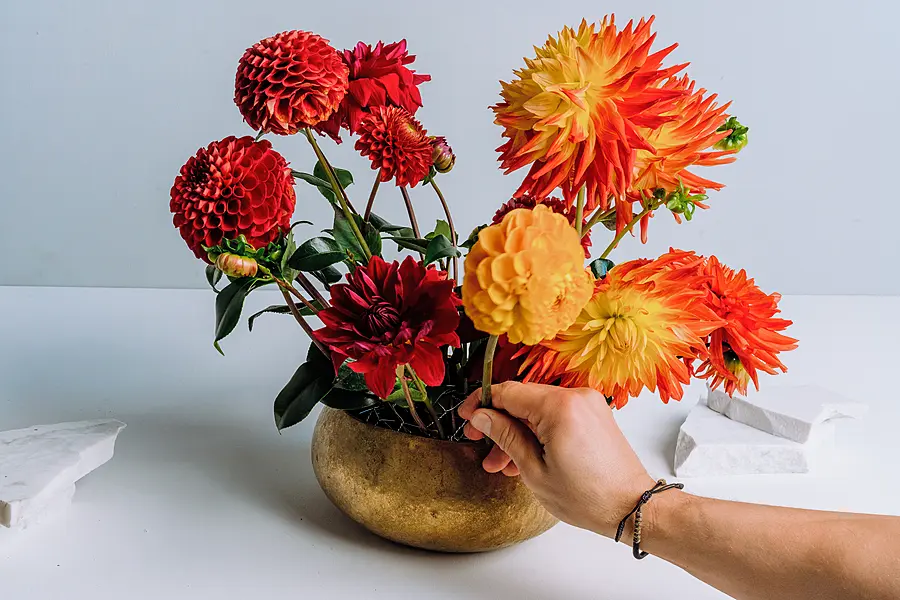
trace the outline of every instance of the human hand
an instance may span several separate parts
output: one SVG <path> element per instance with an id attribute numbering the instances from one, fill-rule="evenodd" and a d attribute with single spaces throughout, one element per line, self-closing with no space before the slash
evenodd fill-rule
<path id="1" fill-rule="evenodd" d="M 491 473 L 503 472 L 507 476 L 521 475 L 523 481 L 547 510 L 567 523 L 614 538 L 618 521 L 631 510 L 644 491 L 652 487 L 654 483 L 620 430 L 603 396 L 596 391 L 508 381 L 492 387 L 492 409 L 480 409 L 481 389 L 470 395 L 458 411 L 461 417 L 469 420 L 464 433 L 475 441 L 487 436 L 496 443 L 482 464 Z"/>

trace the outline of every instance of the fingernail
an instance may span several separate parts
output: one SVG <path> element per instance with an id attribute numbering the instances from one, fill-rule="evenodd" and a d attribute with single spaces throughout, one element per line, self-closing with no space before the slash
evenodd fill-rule
<path id="1" fill-rule="evenodd" d="M 490 435 L 491 421 L 489 417 L 483 413 L 476 413 L 471 417 L 470 423 L 478 430 L 484 434 L 488 436 Z"/>

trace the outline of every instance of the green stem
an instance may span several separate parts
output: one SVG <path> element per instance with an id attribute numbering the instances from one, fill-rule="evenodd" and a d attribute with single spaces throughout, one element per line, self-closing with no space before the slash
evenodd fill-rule
<path id="1" fill-rule="evenodd" d="M 490 408 L 492 403 L 491 390 L 491 386 L 493 366 L 493 360 L 499 337 L 495 335 L 491 335 L 488 339 L 485 351 L 482 382 L 482 394 L 481 407 L 486 408 Z"/>
<path id="2" fill-rule="evenodd" d="M 405 186 L 401 186 L 400 190 L 404 200 L 412 228 L 416 239 L 421 239 L 421 234 L 412 203 L 407 190 Z"/>
<path id="3" fill-rule="evenodd" d="M 290 295 L 283 286 L 280 290 L 292 315 L 310 339 L 325 356 L 330 358 L 330 350 L 317 340 L 313 334 L 313 330 L 300 313 L 293 301 Z"/>
<path id="4" fill-rule="evenodd" d="M 414 402 L 411 396 L 408 384 L 403 372 L 403 367 L 398 367 L 397 374 L 400 380 L 402 389 L 407 402 L 409 411 L 416 423 L 422 430 L 423 432 L 428 433 L 424 423 L 416 410 Z"/>
<path id="5" fill-rule="evenodd" d="M 427 390 L 422 380 L 418 376 L 414 370 L 409 364 L 406 367 L 410 374 L 417 388 L 422 395 L 424 403 L 432 418 L 437 430 L 440 439 L 446 439 L 444 431 L 430 398 L 427 393 Z"/>
<path id="6" fill-rule="evenodd" d="M 359 228 L 345 192 L 339 182 L 333 169 L 319 146 L 310 130 L 307 128 L 303 130 L 306 137 L 313 149 L 319 161 L 325 169 L 330 181 L 331 186 L 335 192 L 345 216 L 354 235 L 359 242 L 367 261 L 372 255 L 363 235 Z"/>
<path id="7" fill-rule="evenodd" d="M 319 302 L 322 307 L 327 308 L 331 306 L 321 293 L 316 289 L 314 285 L 306 276 L 303 272 L 297 272 L 296 279 L 304 289 L 315 300 Z"/>
<path id="8" fill-rule="evenodd" d="M 636 224 L 646 215 L 660 207 L 665 200 L 655 201 L 651 201 L 638 215 L 634 216 L 632 220 L 616 235 L 608 247 L 604 251 L 599 258 L 606 258 L 626 234 L 631 231 Z"/>
<path id="9" fill-rule="evenodd" d="M 449 206 L 445 198 L 437 184 L 435 177 L 432 177 L 430 183 L 437 195 L 443 208 L 451 234 L 451 241 L 454 249 L 457 249 L 458 239 L 457 234 Z M 454 282 L 458 282 L 458 276 L 459 264 L 458 258 L 455 254 L 452 258 L 453 272 L 453 276 Z"/>
<path id="10" fill-rule="evenodd" d="M 374 203 L 375 198 L 380 185 L 381 175 L 382 171 L 380 169 L 377 174 L 371 190 L 365 211 L 364 216 L 364 221 L 368 223 L 371 215 Z"/>
<path id="11" fill-rule="evenodd" d="M 586 191 L 586 186 L 582 186 L 579 190 L 577 195 L 576 212 L 576 217 L 575 226 L 580 239 L 583 235 L 583 220 Z"/>
<path id="12" fill-rule="evenodd" d="M 260 130 L 256 136 L 254 140 L 255 141 L 259 141 L 263 136 L 265 132 L 262 130 Z"/>

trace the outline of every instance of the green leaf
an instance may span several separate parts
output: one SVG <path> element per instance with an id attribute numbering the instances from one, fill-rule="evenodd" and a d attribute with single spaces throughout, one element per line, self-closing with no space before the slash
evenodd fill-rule
<path id="1" fill-rule="evenodd" d="M 478 238 L 480 231 L 489 225 L 480 225 L 473 230 L 468 237 L 466 241 L 459 245 L 467 249 L 471 249 L 475 244 L 478 240 Z"/>
<path id="2" fill-rule="evenodd" d="M 400 406 L 408 408 L 408 404 L 402 387 L 398 384 L 395 389 L 386 400 L 388 402 L 394 402 Z M 420 402 L 424 401 L 424 397 L 418 389 L 413 385 L 409 385 L 410 396 L 414 402 Z"/>
<path id="3" fill-rule="evenodd" d="M 279 265 L 283 280 L 292 281 L 296 278 L 297 271 L 289 266 L 289 260 L 295 252 L 297 248 L 293 235 L 292 226 L 291 231 L 290 229 L 284 239 L 285 247 Z"/>
<path id="4" fill-rule="evenodd" d="M 427 249 L 429 244 L 429 240 L 419 239 L 412 237 L 392 237 L 390 238 L 385 238 L 397 243 L 399 247 L 422 253 L 424 254 Z"/>
<path id="5" fill-rule="evenodd" d="M 307 173 L 292 170 L 291 173 L 293 177 L 300 179 L 318 188 L 325 188 L 326 190 L 330 190 L 331 186 L 327 179 L 323 179 Z"/>
<path id="6" fill-rule="evenodd" d="M 239 321 L 244 301 L 247 296 L 257 282 L 255 278 L 242 278 L 234 281 L 224 288 L 216 297 L 216 321 L 214 347 L 223 355 L 224 354 L 218 342 L 232 332 Z"/>
<path id="7" fill-rule="evenodd" d="M 307 362 L 300 366 L 292 377 L 276 398 L 274 405 L 274 414 L 276 426 L 279 431 L 292 426 L 303 420 L 320 400 L 330 391 L 333 379 L 330 372 L 323 373 L 320 365 L 311 362 Z"/>
<path id="8" fill-rule="evenodd" d="M 299 246 L 293 254 L 288 264 L 293 268 L 302 271 L 319 271 L 334 264 L 342 261 L 347 258 L 347 254 L 335 239 L 324 237 L 316 237 L 308 240 Z"/>
<path id="9" fill-rule="evenodd" d="M 429 241 L 425 253 L 424 264 L 427 265 L 440 259 L 460 256 L 459 252 L 448 238 L 442 234 L 438 234 Z"/>
<path id="10" fill-rule="evenodd" d="M 349 221 L 341 211 L 335 210 L 335 215 L 333 227 L 329 232 L 333 236 L 339 247 L 345 254 L 343 258 L 355 262 L 360 262 L 364 260 L 364 254 L 361 246 L 352 229 Z M 362 224 L 361 217 L 354 216 L 357 221 L 358 226 Z"/>
<path id="11" fill-rule="evenodd" d="M 214 265 L 207 265 L 205 271 L 207 280 L 212 289 L 217 293 L 220 293 L 216 286 L 223 276 L 223 272 Z"/>
<path id="12" fill-rule="evenodd" d="M 378 231 L 383 232 L 390 233 L 408 229 L 408 227 L 400 226 L 392 224 L 376 214 L 371 213 L 369 221 Z"/>
<path id="13" fill-rule="evenodd" d="M 334 266 L 329 266 L 324 269 L 312 272 L 312 275 L 321 282 L 327 286 L 341 281 L 342 277 L 341 273 Z"/>
<path id="14" fill-rule="evenodd" d="M 286 305 L 271 305 L 257 312 L 248 318 L 248 326 L 251 332 L 253 328 L 253 324 L 257 317 L 267 313 L 278 314 L 290 314 L 290 308 Z M 297 306 L 298 309 L 301 315 L 306 316 L 315 316 L 314 312 L 305 306 Z M 324 308 L 318 300 L 314 300 L 311 302 L 317 309 L 321 310 Z"/>
<path id="15" fill-rule="evenodd" d="M 321 181 L 325 185 L 317 185 L 318 190 L 332 203 L 337 203 L 336 190 L 333 189 L 330 183 L 330 178 L 324 166 L 318 161 L 313 169 L 313 176 Z M 346 170 L 334 167 L 335 174 L 340 185 L 345 189 L 353 183 L 353 174 Z"/>
<path id="16" fill-rule="evenodd" d="M 605 277 L 610 269 L 614 267 L 614 263 L 608 259 L 602 258 L 598 258 L 590 263 L 590 269 L 596 278 L 601 279 Z"/>
<path id="17" fill-rule="evenodd" d="M 439 235 L 443 235 L 449 239 L 452 239 L 452 235 L 451 230 L 449 225 L 446 221 L 442 220 L 437 220 L 435 228 L 432 232 L 426 235 L 425 238 L 430 240 Z"/>
<path id="18" fill-rule="evenodd" d="M 379 400 L 374 394 L 367 392 L 349 390 L 337 387 L 333 387 L 325 396 L 320 399 L 323 404 L 331 408 L 342 410 L 357 410 L 378 404 Z"/>
<path id="19" fill-rule="evenodd" d="M 345 363 L 340 368 L 336 382 L 336 386 L 349 391 L 368 391 L 364 376 L 360 373 L 355 372 Z"/>
<path id="20" fill-rule="evenodd" d="M 357 220 L 371 254 L 374 256 L 380 256 L 382 252 L 382 240 L 379 231 L 371 223 L 367 224 L 359 216 Z"/>

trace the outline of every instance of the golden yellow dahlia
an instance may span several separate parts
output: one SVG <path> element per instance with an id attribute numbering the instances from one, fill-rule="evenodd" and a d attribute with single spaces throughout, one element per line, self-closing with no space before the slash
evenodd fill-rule
<path id="1" fill-rule="evenodd" d="M 578 234 L 565 217 L 540 203 L 533 209 L 517 209 L 510 212 L 498 223 L 482 230 L 466 259 L 462 296 L 466 313 L 478 329 L 492 335 L 507 334 L 510 342 L 533 345 L 550 338 L 570 326 L 592 294 L 592 277 L 584 267 L 584 255 Z"/>
<path id="2" fill-rule="evenodd" d="M 559 186 L 569 202 L 583 185 L 587 185 L 587 209 L 600 205 L 606 209 L 611 195 L 623 200 L 632 182 L 635 150 L 653 151 L 641 130 L 647 128 L 653 129 L 674 118 L 669 114 L 675 101 L 686 93 L 682 90 L 660 85 L 686 65 L 661 69 L 662 61 L 677 45 L 649 54 L 655 35 L 651 31 L 652 17 L 618 31 L 613 16 L 590 26 L 584 20 L 577 31 L 567 27 L 538 48 L 534 59 L 525 59 L 526 67 L 515 71 L 516 78 L 510 83 L 501 82 L 503 101 L 493 107 L 496 123 L 504 128 L 503 136 L 509 140 L 499 148 L 501 164 L 507 173 L 531 164 L 530 171 L 516 196 L 529 192 L 536 197 L 546 197 Z"/>
<path id="3" fill-rule="evenodd" d="M 684 385 L 691 379 L 690 361 L 706 354 L 705 336 L 722 325 L 722 321 L 704 304 L 705 292 L 700 285 L 706 279 L 697 270 L 702 258 L 689 252 L 671 251 L 655 260 L 635 260 L 615 266 L 603 280 L 598 281 L 593 296 L 572 325 L 553 339 L 531 349 L 523 366 L 526 381 L 555 382 L 567 387 L 591 387 L 609 397 L 617 408 L 624 406 L 630 397 L 637 396 L 645 387 L 652 391 L 658 390 L 663 401 L 682 398 Z"/>

